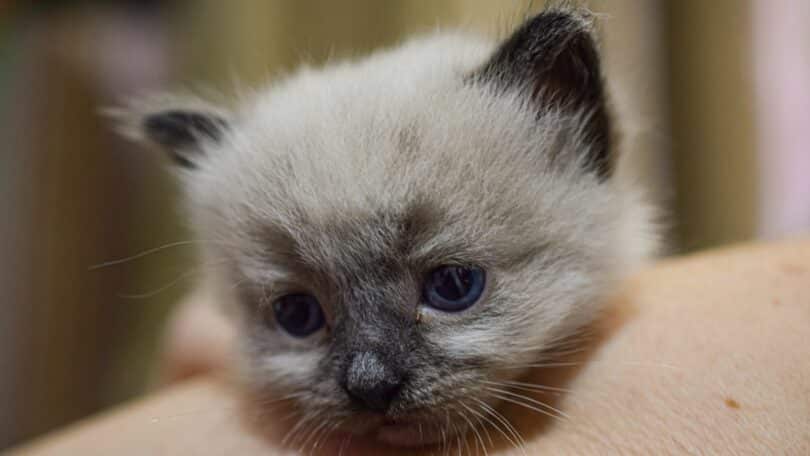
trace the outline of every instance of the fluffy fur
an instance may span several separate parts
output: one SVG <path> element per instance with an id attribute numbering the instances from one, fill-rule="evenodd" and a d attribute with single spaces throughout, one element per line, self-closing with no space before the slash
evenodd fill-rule
<path id="1" fill-rule="evenodd" d="M 228 123 L 218 135 L 200 134 L 194 146 L 170 147 L 192 166 L 181 169 L 191 220 L 200 237 L 207 240 L 204 260 L 219 264 L 205 280 L 217 291 L 219 300 L 236 311 L 250 390 L 273 397 L 290 397 L 304 420 L 343 420 L 353 432 L 370 432 L 391 443 L 426 443 L 465 429 L 460 423 L 448 429 L 444 410 L 496 403 L 481 382 L 510 379 L 597 315 L 601 299 L 615 280 L 650 254 L 655 244 L 648 210 L 637 192 L 593 158 L 615 153 L 602 131 L 594 136 L 590 128 L 606 128 L 593 117 L 606 114 L 601 91 L 595 108 L 593 96 L 554 101 L 560 85 L 542 87 L 543 74 L 520 67 L 525 75 L 509 79 L 509 68 L 491 68 L 493 59 L 505 46 L 474 36 L 450 33 L 421 38 L 357 61 L 303 70 L 285 80 L 242 97 L 231 111 L 192 99 L 140 104 L 127 119 L 131 135 L 160 143 L 143 130 L 144 118 L 165 109 L 210 112 Z M 356 352 L 406 371 L 407 382 L 384 418 L 357 408 L 341 386 L 341 377 Z M 487 270 L 488 280 L 484 298 L 463 313 L 441 313 L 422 304 L 421 285 L 428 270 L 443 264 L 475 264 Z M 328 328 L 306 339 L 295 339 L 276 326 L 269 309 L 276 298 L 292 291 L 315 294 L 326 312 Z M 537 55 L 519 53 L 506 65 L 539 58 L 553 59 L 566 51 L 570 39 L 591 39 L 588 22 L 581 15 L 557 13 L 568 19 Z M 584 81 L 602 87 L 598 67 Z M 573 58 L 571 72 L 588 63 Z"/>

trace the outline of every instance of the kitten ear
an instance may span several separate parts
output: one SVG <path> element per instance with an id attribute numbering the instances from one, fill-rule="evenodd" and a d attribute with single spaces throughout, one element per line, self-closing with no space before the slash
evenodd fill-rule
<path id="1" fill-rule="evenodd" d="M 195 97 L 185 97 L 166 95 L 152 96 L 134 100 L 125 108 L 106 111 L 119 122 L 120 130 L 124 136 L 137 141 L 157 146 L 164 150 L 175 163 L 186 168 L 196 168 L 204 153 L 204 144 L 221 140 L 229 125 L 229 114 L 222 108 Z"/>
<path id="2" fill-rule="evenodd" d="M 539 113 L 554 109 L 580 116 L 579 134 L 583 134 L 589 147 L 584 161 L 590 169 L 604 179 L 610 174 L 610 124 L 597 47 L 593 34 L 592 19 L 587 13 L 563 9 L 552 9 L 543 12 L 526 22 L 499 46 L 492 57 L 478 73 L 475 79 L 492 83 L 505 90 L 514 89 L 523 90 L 536 106 Z"/>

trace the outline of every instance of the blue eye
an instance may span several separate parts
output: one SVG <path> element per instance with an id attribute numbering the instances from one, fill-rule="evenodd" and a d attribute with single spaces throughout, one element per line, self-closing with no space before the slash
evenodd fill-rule
<path id="1" fill-rule="evenodd" d="M 478 301 L 482 294 L 485 286 L 485 273 L 483 269 L 472 266 L 442 266 L 433 270 L 429 275 L 424 287 L 424 298 L 431 307 L 448 312 L 457 312 L 468 308 Z"/>
<path id="2" fill-rule="evenodd" d="M 280 298 L 273 303 L 273 309 L 277 323 L 286 331 L 291 335 L 297 337 L 305 337 L 310 335 L 322 328 L 325 324 L 325 319 L 321 308 L 316 298 L 310 295 L 304 294 L 290 294 Z"/>

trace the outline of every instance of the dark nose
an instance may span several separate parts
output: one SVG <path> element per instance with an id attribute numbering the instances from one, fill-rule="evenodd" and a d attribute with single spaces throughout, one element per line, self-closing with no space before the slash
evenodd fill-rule
<path id="1" fill-rule="evenodd" d="M 355 354 L 351 360 L 347 370 L 344 386 L 349 396 L 372 411 L 385 412 L 401 389 L 403 381 L 402 376 L 397 374 L 396 370 L 382 361 L 379 355 L 368 351 Z"/>

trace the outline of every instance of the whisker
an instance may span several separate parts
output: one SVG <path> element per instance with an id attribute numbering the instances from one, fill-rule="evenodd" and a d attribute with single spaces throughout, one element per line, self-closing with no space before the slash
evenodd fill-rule
<path id="1" fill-rule="evenodd" d="M 124 299 L 143 299 L 153 297 L 175 286 L 185 280 L 198 274 L 202 273 L 205 268 L 222 264 L 227 262 L 229 260 L 219 260 L 210 262 L 197 266 L 191 268 L 173 280 L 155 289 L 148 292 L 138 293 L 121 293 L 117 295 Z"/>
<path id="2" fill-rule="evenodd" d="M 481 425 L 481 430 L 485 432 L 488 442 L 490 447 L 494 446 L 494 444 L 488 429 L 487 430 L 486 424 L 482 422 L 482 419 L 487 421 L 491 426 L 493 422 L 489 421 L 484 415 L 479 414 L 474 408 L 462 402 L 460 404 L 472 414 L 476 417 L 476 421 Z M 486 448 L 485 451 L 486 454 Z"/>
<path id="3" fill-rule="evenodd" d="M 458 425 L 457 427 L 454 423 L 453 427 L 454 431 L 457 435 L 458 449 L 459 455 L 461 455 L 461 445 L 463 442 L 464 448 L 467 454 L 471 454 L 470 451 L 469 440 L 464 432 L 460 431 Z M 453 407 L 454 411 L 457 416 L 463 416 L 458 409 L 459 408 Z"/>
<path id="4" fill-rule="evenodd" d="M 304 453 L 308 443 L 311 440 L 328 424 L 328 421 L 322 420 L 321 422 L 314 426 L 309 429 L 303 437 L 303 441 L 300 446 L 301 453 Z"/>
<path id="5" fill-rule="evenodd" d="M 341 443 L 339 449 L 338 456 L 343 456 L 343 454 L 346 448 L 351 442 L 353 435 L 350 433 L 348 433 Z"/>
<path id="6" fill-rule="evenodd" d="M 237 281 L 230 285 L 229 291 L 237 288 L 241 285 L 247 282 L 251 279 L 245 278 L 242 279 Z"/>
<path id="7" fill-rule="evenodd" d="M 554 412 L 559 413 L 560 417 L 571 419 L 568 415 L 548 404 L 544 402 L 522 394 L 512 391 L 505 389 L 490 387 L 485 387 L 488 391 L 504 394 L 521 399 L 523 399 L 527 401 Z"/>
<path id="8" fill-rule="evenodd" d="M 509 421 L 505 417 L 492 407 L 481 400 L 476 398 L 472 399 L 479 404 L 483 411 L 504 426 L 505 432 L 497 426 L 495 428 L 512 444 L 514 448 L 519 449 L 524 456 L 527 456 L 526 449 L 526 442 Z"/>
<path id="9" fill-rule="evenodd" d="M 270 405 L 275 403 L 309 396 L 305 393 L 300 391 L 296 391 L 280 396 L 272 396 L 261 398 L 255 398 L 254 401 L 263 406 Z"/>
<path id="10" fill-rule="evenodd" d="M 306 418 L 302 416 L 297 412 L 293 412 L 284 417 L 284 421 L 297 416 L 298 418 L 295 423 L 284 435 L 281 440 L 281 445 L 286 445 L 288 440 L 294 435 L 298 428 L 302 425 L 302 421 Z"/>
<path id="11" fill-rule="evenodd" d="M 556 349 L 544 351 L 542 352 L 542 356 L 553 359 L 559 359 L 586 352 L 591 348 L 583 345 L 575 348 L 563 349 Z"/>
<path id="12" fill-rule="evenodd" d="M 591 339 L 585 337 L 576 339 L 567 338 L 561 341 L 546 341 L 544 347 L 528 346 L 522 349 L 516 350 L 515 353 L 535 352 L 542 356 L 552 356 L 564 354 L 570 354 L 583 352 L 588 350 Z"/>
<path id="13" fill-rule="evenodd" d="M 446 414 L 446 421 L 445 425 L 444 425 L 439 428 L 441 436 L 442 445 L 443 453 L 446 456 L 448 453 L 448 445 L 446 431 L 447 424 L 449 421 L 449 414 L 450 413 Z"/>
<path id="14" fill-rule="evenodd" d="M 329 436 L 331 436 L 342 424 L 346 422 L 346 417 L 338 420 L 333 420 L 332 425 L 317 439 L 312 447 L 312 451 L 318 451 L 322 441 L 329 440 Z"/>
<path id="15" fill-rule="evenodd" d="M 472 421 L 464 414 L 459 411 L 459 415 L 465 420 L 474 434 L 476 438 L 478 443 L 487 456 L 488 453 L 486 446 L 480 433 Z M 465 408 L 469 411 L 469 409 L 462 403 L 458 403 Z M 476 455 L 478 452 L 476 449 Z"/>
<path id="16" fill-rule="evenodd" d="M 291 439 L 295 435 L 305 426 L 307 422 L 311 421 L 315 416 L 308 414 L 302 416 L 298 420 L 294 426 L 284 435 L 281 441 L 281 445 L 287 445 L 287 443 L 292 443 Z M 296 411 L 294 414 L 298 414 Z"/>
<path id="17" fill-rule="evenodd" d="M 266 416 L 285 404 L 281 403 L 302 397 L 306 397 L 306 394 L 299 391 L 291 393 L 278 397 L 260 397 L 252 399 L 255 406 L 251 409 L 257 418 L 261 418 Z M 299 415 L 299 412 L 293 410 L 277 420 L 282 421 L 286 421 L 295 416 Z"/>
<path id="18" fill-rule="evenodd" d="M 143 258 L 150 255 L 169 249 L 184 246 L 208 243 L 227 245 L 231 245 L 225 241 L 213 240 L 187 240 L 173 242 L 157 247 L 149 249 L 127 257 L 111 260 L 90 266 L 87 270 L 91 271 L 122 264 Z"/>
<path id="19" fill-rule="evenodd" d="M 254 402 L 256 406 L 251 409 L 255 414 L 255 418 L 261 418 L 270 414 L 270 412 L 275 411 L 278 407 L 282 406 L 281 402 L 289 401 L 298 397 L 302 396 L 302 393 L 298 392 L 284 395 L 285 396 L 270 398 L 254 398 Z M 292 413 L 288 414 L 281 418 L 281 421 L 285 421 L 298 413 L 293 411 Z"/>
<path id="20" fill-rule="evenodd" d="M 313 433 L 311 438 L 313 441 L 310 453 L 315 453 L 320 444 L 321 440 L 326 436 L 328 436 L 329 432 L 333 429 L 334 422 L 330 423 L 328 420 L 324 420 L 318 427 L 319 430 Z"/>
<path id="21" fill-rule="evenodd" d="M 454 416 L 458 415 L 456 407 L 450 407 L 446 408 L 447 416 L 447 422 L 451 432 L 456 437 L 455 440 L 456 452 L 458 456 L 462 456 L 462 441 L 466 449 L 469 453 L 469 447 L 466 440 L 461 432 L 459 432 L 459 428 L 451 417 L 450 413 L 452 412 Z"/>
<path id="22" fill-rule="evenodd" d="M 487 388 L 492 396 L 498 399 L 518 405 L 556 419 L 563 421 L 570 421 L 570 417 L 566 414 L 551 406 L 523 395 L 503 390 Z M 516 399 L 522 400 L 538 406 L 536 407 Z"/>
<path id="23" fill-rule="evenodd" d="M 548 363 L 537 363 L 519 364 L 505 367 L 505 369 L 515 369 L 538 368 L 545 368 L 566 367 L 570 367 L 579 366 L 585 364 L 584 362 L 550 362 Z"/>
<path id="24" fill-rule="evenodd" d="M 591 363 L 583 361 L 581 362 L 560 362 L 538 363 L 516 364 L 516 365 L 504 367 L 503 369 L 516 369 L 539 368 L 573 367 L 586 365 Z M 610 361 L 611 366 L 618 366 L 623 365 L 627 366 L 650 367 L 657 367 L 680 371 L 683 371 L 687 370 L 681 367 L 661 362 L 633 361 Z"/>
<path id="25" fill-rule="evenodd" d="M 280 420 L 283 421 L 287 421 L 292 418 L 298 416 L 300 416 L 300 412 L 296 411 L 293 411 L 283 416 Z"/>
<path id="26" fill-rule="evenodd" d="M 570 394 L 574 394 L 574 391 L 569 389 L 544 385 L 524 382 L 516 381 L 497 381 L 499 382 L 482 380 L 481 383 L 497 386 L 502 386 L 526 389 L 536 391 Z"/>

